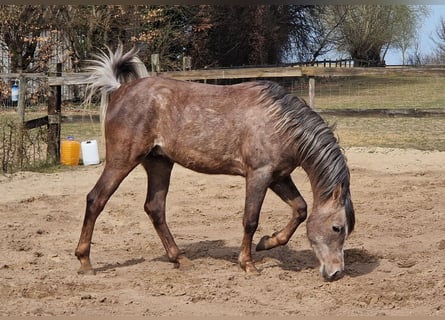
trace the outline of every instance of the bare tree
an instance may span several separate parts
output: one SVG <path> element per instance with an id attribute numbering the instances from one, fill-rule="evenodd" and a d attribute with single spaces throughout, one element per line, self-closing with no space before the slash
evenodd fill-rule
<path id="1" fill-rule="evenodd" d="M 49 56 L 41 56 L 40 59 L 36 59 L 36 51 L 39 39 L 41 43 L 45 41 L 42 37 L 42 31 L 53 30 L 58 24 L 59 10 L 56 6 L 38 5 L 0 5 L 0 39 L 5 47 L 9 52 L 11 60 L 11 64 L 10 68 L 12 72 L 16 72 L 28 70 L 32 68 L 38 70 L 42 69 L 42 62 Z M 47 55 L 50 53 L 46 50 L 42 50 L 41 53 Z"/>
<path id="2" fill-rule="evenodd" d="M 315 62 L 321 56 L 335 49 L 333 41 L 333 37 L 339 26 L 343 21 L 343 17 L 336 17 L 335 21 L 332 20 L 332 14 L 330 8 L 326 6 L 292 6 L 292 20 L 291 18 L 292 27 L 290 31 L 290 48 L 286 50 L 286 53 L 295 56 L 299 62 Z"/>
<path id="3" fill-rule="evenodd" d="M 355 66 L 381 66 L 385 64 L 384 60 L 387 51 L 391 46 L 398 45 L 405 53 L 415 35 L 414 31 L 417 25 L 418 21 L 417 9 L 413 6 L 371 5 L 345 5 L 331 7 L 333 16 L 332 22 L 342 18 L 342 21 L 337 29 L 335 40 L 338 50 L 348 52 L 355 61 Z"/>
<path id="4" fill-rule="evenodd" d="M 199 50 L 206 53 L 206 58 L 200 57 L 204 65 L 211 66 L 254 65 L 279 64 L 286 60 L 308 61 L 314 59 L 325 52 L 328 47 L 328 43 L 322 35 L 319 14 L 323 11 L 323 7 L 296 5 L 254 5 L 250 6 L 206 6 L 202 18 L 205 23 L 199 24 L 205 26 L 201 31 L 200 41 L 202 45 Z M 194 53 L 198 48 L 194 46 Z"/>
<path id="5" fill-rule="evenodd" d="M 148 65 L 152 62 L 149 56 L 153 53 L 159 53 L 163 70 L 182 69 L 182 58 L 186 55 L 192 56 L 193 67 L 217 66 L 278 64 L 291 57 L 300 61 L 312 61 L 331 48 L 330 37 L 333 33 L 321 18 L 326 11 L 323 7 L 295 5 L 221 6 L 202 5 L 198 6 L 104 5 L 60 5 L 56 6 L 34 5 L 0 6 L 0 39 L 11 53 L 12 71 L 27 70 L 44 71 L 55 48 L 63 47 L 72 63 L 74 70 L 81 70 L 83 61 L 90 58 L 92 54 L 107 46 L 114 47 L 120 41 L 128 48 L 134 45 L 139 46 L 141 59 Z M 44 33 L 58 35 L 50 40 L 41 41 Z"/>
<path id="6" fill-rule="evenodd" d="M 436 62 L 434 63 L 444 63 L 445 61 L 445 18 L 442 17 L 438 27 L 437 26 L 436 34 L 438 38 L 438 40 L 434 40 L 435 43 L 437 47 L 435 51 L 435 56 Z"/>
<path id="7" fill-rule="evenodd" d="M 60 27 L 70 48 L 72 64 L 75 70 L 81 69 L 83 60 L 91 58 L 91 53 L 95 53 L 100 49 L 105 49 L 105 45 L 114 48 L 118 42 L 123 42 L 126 47 L 130 47 L 135 35 L 141 34 L 141 10 L 136 6 L 110 5 L 65 5 L 63 12 L 63 22 Z"/>
<path id="8" fill-rule="evenodd" d="M 436 46 L 432 52 L 428 54 L 423 55 L 421 61 L 422 64 L 445 64 L 445 19 L 442 17 L 436 29 L 436 37 L 430 37 Z"/>
<path id="9" fill-rule="evenodd" d="M 406 64 L 415 66 L 420 65 L 424 63 L 425 59 L 422 54 L 420 48 L 420 42 L 418 37 L 416 37 L 412 46 L 412 51 L 411 53 L 407 55 L 406 60 L 404 60 L 404 65 L 406 61 Z"/>
<path id="10" fill-rule="evenodd" d="M 394 23 L 392 27 L 393 31 L 393 37 L 391 43 L 388 44 L 387 48 L 392 47 L 400 50 L 402 54 L 402 64 L 405 65 L 407 61 L 406 56 L 408 49 L 414 47 L 415 55 L 418 59 L 419 55 L 419 47 L 415 48 L 420 44 L 418 42 L 417 31 L 423 18 L 428 15 L 428 10 L 426 6 L 395 6 L 393 10 L 395 18 Z"/>

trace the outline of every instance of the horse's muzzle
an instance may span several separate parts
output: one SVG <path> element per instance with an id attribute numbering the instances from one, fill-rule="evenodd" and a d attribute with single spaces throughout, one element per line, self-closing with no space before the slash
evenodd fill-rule
<path id="1" fill-rule="evenodd" d="M 344 271 L 340 269 L 334 270 L 330 272 L 328 272 L 324 266 L 320 268 L 320 272 L 324 279 L 329 282 L 335 281 L 341 279 L 344 275 Z"/>

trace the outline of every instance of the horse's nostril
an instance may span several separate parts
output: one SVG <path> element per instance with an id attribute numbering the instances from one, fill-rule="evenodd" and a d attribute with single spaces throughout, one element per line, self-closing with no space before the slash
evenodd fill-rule
<path id="1" fill-rule="evenodd" d="M 322 273 L 326 281 L 334 281 L 339 279 L 343 277 L 344 274 L 343 273 L 341 270 L 338 270 L 331 274 L 329 274 L 324 272 Z"/>
<path id="2" fill-rule="evenodd" d="M 333 273 L 330 277 L 330 281 L 334 281 L 339 279 L 343 276 L 343 272 L 339 270 L 337 270 L 337 271 Z"/>

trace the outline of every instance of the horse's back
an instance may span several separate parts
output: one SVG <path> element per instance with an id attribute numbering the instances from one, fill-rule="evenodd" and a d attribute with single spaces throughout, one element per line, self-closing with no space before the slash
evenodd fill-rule
<path id="1" fill-rule="evenodd" d="M 264 162 L 268 162 L 281 151 L 274 134 L 275 130 L 263 104 L 262 92 L 264 88 L 257 82 L 223 86 L 181 81 L 158 77 L 140 79 L 122 86 L 115 94 L 113 98 L 114 105 L 109 112 L 120 123 L 125 119 L 127 130 L 133 131 L 133 136 L 152 141 L 152 147 L 155 152 L 196 171 L 211 173 L 237 174 L 244 175 L 247 167 L 258 166 Z"/>

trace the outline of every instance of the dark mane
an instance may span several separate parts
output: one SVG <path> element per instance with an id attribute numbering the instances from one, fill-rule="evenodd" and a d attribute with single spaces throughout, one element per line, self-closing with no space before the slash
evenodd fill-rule
<path id="1" fill-rule="evenodd" d="M 347 193 L 346 193 L 342 196 L 343 198 L 347 222 L 348 228 L 348 234 L 349 234 L 354 230 L 355 222 L 355 213 L 351 199 L 349 188 L 348 187 Z"/>
<path id="2" fill-rule="evenodd" d="M 350 175 L 343 152 L 333 132 L 333 128 L 328 125 L 319 114 L 309 107 L 305 101 L 288 93 L 280 86 L 273 82 L 262 81 L 257 83 L 264 87 L 263 96 L 269 99 L 268 113 L 273 121 L 278 135 L 286 141 L 288 147 L 294 148 L 300 159 L 300 164 L 305 170 L 313 186 L 314 194 L 322 204 L 331 198 L 335 189 L 340 185 L 342 192 L 340 200 L 345 208 L 349 232 L 353 230 L 355 222 L 354 211 L 350 197 Z"/>

